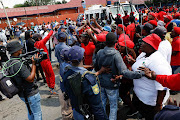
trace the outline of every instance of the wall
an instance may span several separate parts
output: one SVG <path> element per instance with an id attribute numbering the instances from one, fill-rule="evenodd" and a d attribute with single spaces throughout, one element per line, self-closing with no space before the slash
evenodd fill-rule
<path id="1" fill-rule="evenodd" d="M 38 25 L 43 23 L 44 21 L 45 23 L 53 21 L 54 23 L 55 19 L 58 23 L 60 20 L 65 20 L 67 18 L 72 18 L 70 19 L 76 21 L 77 18 L 79 14 L 83 14 L 81 13 L 73 13 L 71 14 L 67 14 L 55 16 L 43 17 L 39 17 L 37 18 L 32 16 L 33 19 L 25 20 L 21 20 L 20 18 L 16 18 L 19 20 L 16 22 L 11 22 L 11 25 L 15 25 L 20 22 L 23 22 L 27 24 L 24 26 L 28 26 L 32 25 L 29 23 L 33 22 L 34 24 L 38 24 Z M 5 24 L 6 19 L 2 19 L 4 20 L 0 20 L 2 21 L 0 25 L 0 28 L 8 27 L 7 26 L 6 22 Z M 12 18 L 9 19 L 12 21 Z"/>

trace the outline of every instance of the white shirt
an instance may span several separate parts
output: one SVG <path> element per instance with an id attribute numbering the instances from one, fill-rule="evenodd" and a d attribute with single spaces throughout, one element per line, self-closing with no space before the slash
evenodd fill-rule
<path id="1" fill-rule="evenodd" d="M 172 47 L 169 41 L 168 40 L 164 40 L 160 42 L 158 50 L 164 57 L 168 62 L 170 65 L 172 52 Z"/>
<path id="2" fill-rule="evenodd" d="M 167 101 L 167 100 L 169 97 L 169 89 L 164 87 L 159 83 L 158 82 L 153 80 L 149 80 L 149 79 L 145 77 L 141 77 L 143 78 L 133 80 L 134 84 L 134 91 L 137 96 L 144 104 L 154 106 L 156 105 L 157 96 L 158 94 L 158 90 L 167 90 L 166 95 L 164 98 L 162 105 L 163 104 Z M 148 57 L 145 57 L 145 54 L 147 53 L 141 53 L 136 60 L 132 67 L 133 71 L 138 71 L 137 68 L 140 68 L 138 67 L 143 66 L 148 68 L 151 70 L 156 72 L 156 74 L 161 75 L 171 75 L 172 73 L 172 71 L 170 65 L 166 60 L 161 54 L 159 51 L 156 51 Z"/>

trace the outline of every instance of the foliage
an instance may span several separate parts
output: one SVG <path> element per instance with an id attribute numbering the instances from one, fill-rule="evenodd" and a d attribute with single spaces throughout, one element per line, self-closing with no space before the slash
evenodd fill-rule
<path id="1" fill-rule="evenodd" d="M 14 5 L 14 8 L 20 7 L 24 7 L 37 6 L 49 5 L 56 4 L 64 4 L 68 2 L 66 0 L 62 0 L 62 2 L 55 2 L 55 0 L 27 0 L 23 3 L 25 4 L 18 4 Z"/>

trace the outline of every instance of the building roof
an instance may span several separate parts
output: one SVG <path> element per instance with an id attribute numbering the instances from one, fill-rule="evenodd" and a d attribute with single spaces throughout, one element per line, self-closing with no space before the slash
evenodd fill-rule
<path id="1" fill-rule="evenodd" d="M 33 15 L 45 13 L 49 13 L 53 12 L 57 10 L 65 9 L 69 9 L 79 7 L 81 7 L 81 1 L 83 0 L 71 0 L 71 1 L 65 4 L 50 5 L 42 6 L 25 7 L 15 8 L 10 8 L 6 9 L 8 16 L 8 17 L 25 16 L 26 14 L 29 15 Z M 86 5 L 88 6 L 96 4 L 101 4 L 105 5 L 106 4 L 106 0 L 84 0 L 86 1 Z M 2 18 L 6 17 L 6 16 L 3 9 L 0 9 L 0 18 Z M 143 3 L 140 1 L 146 1 L 144 0 L 133 0 L 133 3 L 138 4 Z M 124 2 L 128 0 L 126 0 L 121 0 L 121 2 Z"/>

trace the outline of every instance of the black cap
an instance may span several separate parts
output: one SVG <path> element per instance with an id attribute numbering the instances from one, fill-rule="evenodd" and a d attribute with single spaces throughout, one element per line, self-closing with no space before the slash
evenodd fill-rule
<path id="1" fill-rule="evenodd" d="M 7 47 L 7 52 L 8 50 L 9 54 L 12 54 L 18 51 L 24 47 L 18 42 L 20 41 L 14 40 L 16 41 L 9 42 L 6 47 Z"/>

